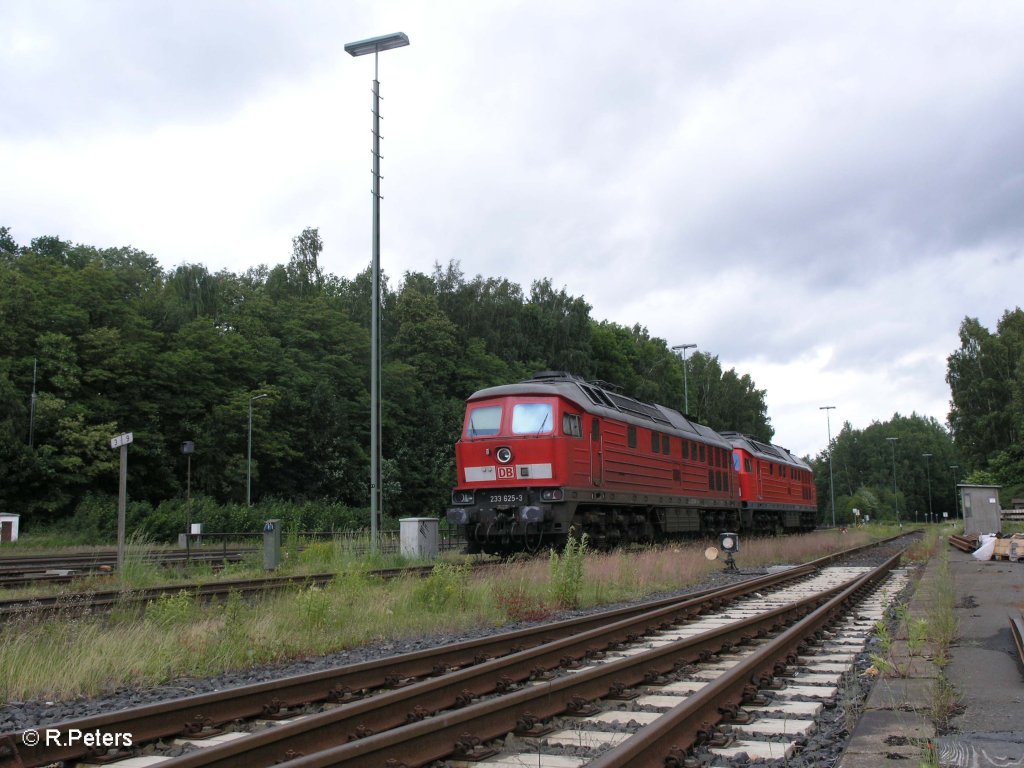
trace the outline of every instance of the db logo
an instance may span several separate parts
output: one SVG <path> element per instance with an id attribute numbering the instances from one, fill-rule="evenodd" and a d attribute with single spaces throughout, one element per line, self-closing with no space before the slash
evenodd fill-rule
<path id="1" fill-rule="evenodd" d="M 516 475 L 515 468 L 510 466 L 499 466 L 497 469 L 497 479 L 515 479 Z"/>

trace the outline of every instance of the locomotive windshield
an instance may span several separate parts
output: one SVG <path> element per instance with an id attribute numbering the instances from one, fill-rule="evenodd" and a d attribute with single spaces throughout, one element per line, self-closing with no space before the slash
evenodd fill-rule
<path id="1" fill-rule="evenodd" d="M 513 406 L 512 423 L 512 432 L 517 435 L 528 434 L 539 434 L 551 432 L 553 428 L 553 408 L 551 403 L 520 403 Z"/>
<path id="2" fill-rule="evenodd" d="M 493 405 L 470 409 L 466 430 L 467 437 L 487 436 L 499 434 L 502 411 L 501 405 Z"/>

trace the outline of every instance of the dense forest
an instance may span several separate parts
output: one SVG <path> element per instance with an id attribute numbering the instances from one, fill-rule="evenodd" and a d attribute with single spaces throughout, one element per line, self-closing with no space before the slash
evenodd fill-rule
<path id="1" fill-rule="evenodd" d="M 185 495 L 186 465 L 180 443 L 192 440 L 191 494 L 222 504 L 245 502 L 250 408 L 252 420 L 252 500 L 324 501 L 361 509 L 368 505 L 370 271 L 348 280 L 324 273 L 318 263 L 323 246 L 316 228 L 301 232 L 279 266 L 253 268 L 239 275 L 187 263 L 165 272 L 152 256 L 132 248 L 95 248 L 42 236 L 21 247 L 0 227 L 0 509 L 22 514 L 24 528 L 69 517 L 83 502 L 116 493 L 118 453 L 110 448 L 111 436 L 131 430 L 129 496 L 153 506 Z M 384 282 L 382 301 L 382 435 L 384 512 L 392 517 L 442 513 L 454 482 L 454 444 L 460 430 L 465 398 L 479 388 L 523 379 L 542 369 L 564 370 L 616 384 L 629 395 L 683 410 L 683 373 L 679 357 L 639 325 L 630 328 L 592 319 L 588 303 L 540 279 L 527 291 L 503 278 L 465 277 L 455 262 L 426 273 L 406 273 L 397 289 Z M 697 419 L 719 429 L 737 429 L 770 441 L 765 395 L 748 376 L 722 370 L 716 355 L 697 353 L 688 357 L 691 410 Z"/>
<path id="2" fill-rule="evenodd" d="M 349 280 L 324 273 L 318 262 L 323 246 L 316 228 L 302 231 L 277 266 L 253 268 L 240 275 L 186 263 L 165 272 L 151 255 L 133 248 L 96 248 L 41 236 L 21 246 L 0 226 L 0 510 L 23 514 L 23 530 L 67 519 L 82 509 L 107 508 L 116 489 L 118 453 L 109 447 L 112 435 L 131 430 L 129 493 L 136 505 L 135 521 L 145 526 L 148 510 L 185 495 L 186 467 L 181 442 L 194 441 L 190 489 L 200 505 L 243 505 L 249 466 L 253 501 L 324 502 L 362 512 L 368 504 L 370 270 Z M 614 384 L 628 395 L 683 410 L 683 363 L 662 339 L 652 338 L 641 324 L 629 328 L 592 318 L 587 301 L 540 279 L 525 289 L 503 278 L 465 276 L 453 261 L 425 273 L 406 273 L 397 287 L 384 280 L 382 302 L 382 434 L 384 511 L 390 518 L 442 513 L 454 481 L 453 445 L 458 436 L 465 398 L 479 388 L 523 379 L 540 370 L 563 370 Z M 831 442 L 837 519 L 849 522 L 851 509 L 889 519 L 897 507 L 909 518 L 952 508 L 954 483 L 967 477 L 1002 484 L 1015 495 L 1024 495 L 1024 455 L 1020 443 L 1024 409 L 1024 314 L 1008 311 L 993 334 L 968 317 L 961 327 L 961 347 L 949 357 L 948 379 L 952 393 L 951 428 L 915 414 L 856 430 L 846 423 Z M 687 358 L 691 416 L 716 429 L 734 429 L 769 442 L 773 434 L 764 396 L 749 376 L 723 369 L 713 354 L 698 351 Z M 823 519 L 830 519 L 828 450 L 813 458 Z M 249 415 L 252 424 L 252 458 L 248 461 Z"/>
<path id="3" fill-rule="evenodd" d="M 947 426 L 916 414 L 906 417 L 896 414 L 889 420 L 856 430 L 847 422 L 832 440 L 832 471 L 837 521 L 850 522 L 854 508 L 873 517 L 892 519 L 897 508 L 903 520 L 922 521 L 930 510 L 939 519 L 945 513 L 952 517 L 956 514 L 956 483 L 963 482 L 1000 485 L 1002 504 L 1007 507 L 1014 498 L 1024 497 L 1024 446 L 1020 443 L 1024 428 L 1024 313 L 1018 308 L 1003 314 L 994 333 L 984 328 L 976 318 L 964 318 L 959 330 L 960 347 L 947 357 L 947 380 L 952 396 Z M 824 449 L 813 461 L 821 511 L 830 517 L 829 452 Z"/>

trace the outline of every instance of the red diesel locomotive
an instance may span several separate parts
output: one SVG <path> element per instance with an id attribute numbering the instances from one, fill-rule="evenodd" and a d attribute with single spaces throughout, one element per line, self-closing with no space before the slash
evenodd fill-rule
<path id="1" fill-rule="evenodd" d="M 657 542 L 684 535 L 712 535 L 724 530 L 764 532 L 810 530 L 816 522 L 816 497 L 810 467 L 786 450 L 736 433 L 720 434 L 665 406 L 643 403 L 566 373 L 545 371 L 524 382 L 480 390 L 468 399 L 462 435 L 456 446 L 458 481 L 446 519 L 463 529 L 470 550 L 501 554 L 564 546 L 571 531 L 587 534 L 593 547 L 605 548 L 636 542 Z"/>

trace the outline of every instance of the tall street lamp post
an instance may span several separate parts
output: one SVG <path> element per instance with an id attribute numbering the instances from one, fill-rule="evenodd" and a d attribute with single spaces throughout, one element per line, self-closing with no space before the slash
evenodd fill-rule
<path id="1" fill-rule="evenodd" d="M 256 400 L 268 397 L 268 394 L 264 393 L 249 398 L 248 425 L 248 441 L 247 464 L 246 499 L 247 506 L 251 506 L 251 468 L 252 446 L 252 425 L 253 403 Z"/>
<path id="2" fill-rule="evenodd" d="M 960 512 L 960 508 L 958 488 L 958 473 L 959 465 L 949 465 L 949 468 L 954 471 L 954 514 L 953 518 L 954 520 L 962 516 Z"/>
<path id="3" fill-rule="evenodd" d="M 380 303 L 380 124 L 378 65 L 378 52 L 409 45 L 409 38 L 403 33 L 395 33 L 351 43 L 344 46 L 346 52 L 355 57 L 372 53 L 374 57 L 374 72 L 372 113 L 373 117 L 372 176 L 372 268 L 370 399 L 371 416 L 370 435 L 370 490 L 371 552 L 377 552 L 378 520 L 381 497 L 380 468 L 380 330 L 379 325 Z"/>
<path id="4" fill-rule="evenodd" d="M 934 455 L 930 453 L 923 453 L 922 457 L 926 458 L 926 472 L 928 491 L 928 499 L 929 503 L 928 512 L 929 522 L 934 522 L 933 517 L 931 486 L 930 485 L 930 458 Z"/>
<path id="5" fill-rule="evenodd" d="M 890 442 L 892 449 L 893 474 L 894 490 L 894 504 L 897 524 L 900 524 L 899 516 L 896 474 L 895 455 L 895 442 L 900 439 L 897 437 L 889 437 L 885 438 Z"/>
<path id="6" fill-rule="evenodd" d="M 836 525 L 835 514 L 834 489 L 833 478 L 833 467 L 832 456 L 833 450 L 830 427 L 830 416 L 829 411 L 836 408 L 834 406 L 823 406 L 818 409 L 826 411 L 828 434 L 829 458 L 830 482 L 830 494 L 831 506 L 832 526 L 834 529 Z"/>
<path id="7" fill-rule="evenodd" d="M 681 352 L 682 354 L 684 373 L 684 414 L 689 416 L 688 399 L 688 387 L 687 368 L 686 351 L 691 348 L 695 348 L 698 346 L 693 343 L 678 345 L 672 347 L 672 351 Z"/>

